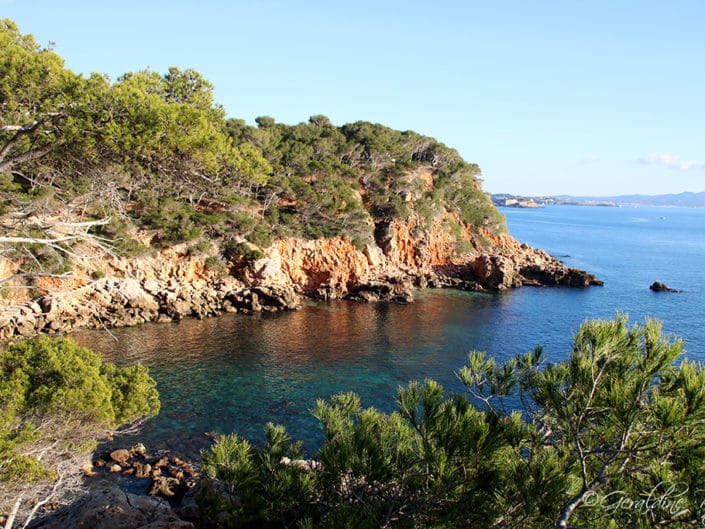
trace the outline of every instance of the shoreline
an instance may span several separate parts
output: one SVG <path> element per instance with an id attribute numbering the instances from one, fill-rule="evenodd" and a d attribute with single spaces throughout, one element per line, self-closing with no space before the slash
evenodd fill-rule
<path id="1" fill-rule="evenodd" d="M 433 249 L 419 256 L 418 247 L 398 238 L 385 248 L 370 244 L 361 250 L 343 238 L 309 241 L 294 239 L 277 241 L 260 259 L 230 262 L 224 270 L 215 271 L 208 268 L 208 256 L 192 254 L 189 246 L 173 247 L 147 257 L 118 259 L 106 264 L 103 278 L 92 279 L 78 269 L 73 275 L 63 278 L 53 277 L 39 284 L 47 292 L 38 298 L 7 306 L 0 313 L 0 341 L 4 342 L 45 334 L 65 333 L 85 328 L 113 328 L 138 325 L 149 322 L 171 322 L 187 317 L 205 318 L 232 312 L 254 313 L 297 310 L 305 299 L 322 300 L 385 301 L 412 304 L 414 288 L 447 288 L 483 292 L 496 292 L 526 286 L 560 286 L 583 287 L 603 284 L 594 275 L 565 265 L 542 250 L 537 250 L 504 235 L 495 237 L 489 250 L 482 250 L 459 259 Z"/>

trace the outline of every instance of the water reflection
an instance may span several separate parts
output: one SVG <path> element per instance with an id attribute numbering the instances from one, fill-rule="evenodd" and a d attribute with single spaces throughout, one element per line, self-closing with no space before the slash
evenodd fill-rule
<path id="1" fill-rule="evenodd" d="M 149 367 L 158 384 L 162 400 L 162 413 L 147 424 L 142 435 L 154 449 L 172 447 L 194 451 L 205 444 L 203 432 L 237 432 L 252 439 L 262 439 L 263 426 L 269 420 L 285 424 L 295 437 L 305 439 L 310 449 L 320 440 L 320 433 L 309 412 L 317 398 L 325 398 L 336 392 L 354 390 L 360 394 L 364 403 L 389 411 L 393 408 L 397 387 L 412 379 L 434 378 L 457 389 L 453 372 L 462 365 L 468 350 L 476 347 L 477 337 L 486 333 L 486 309 L 502 302 L 502 297 L 449 291 L 421 292 L 417 303 L 408 306 L 338 302 L 310 304 L 298 312 L 249 316 L 232 314 L 217 318 L 113 330 L 111 335 L 104 331 L 85 331 L 75 335 L 78 342 L 101 352 L 107 360 L 122 365 L 139 362 Z"/>

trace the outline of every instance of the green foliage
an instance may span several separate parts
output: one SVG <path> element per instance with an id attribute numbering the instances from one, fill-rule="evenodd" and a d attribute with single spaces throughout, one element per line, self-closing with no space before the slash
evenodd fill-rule
<path id="1" fill-rule="evenodd" d="M 260 259 L 264 257 L 264 253 L 260 250 L 253 248 L 248 243 L 228 241 L 224 244 L 222 251 L 226 259 L 239 259 L 247 261 L 256 260 Z"/>
<path id="2" fill-rule="evenodd" d="M 199 497 L 199 505 L 205 509 L 205 513 L 215 517 L 227 513 L 226 527 L 258 527 L 262 526 L 287 527 L 294 520 L 300 519 L 316 496 L 316 477 L 302 467 L 290 461 L 299 457 L 301 443 L 292 443 L 284 428 L 270 424 L 266 427 L 267 445 L 262 448 L 256 448 L 234 435 L 220 436 L 210 450 L 202 452 L 203 469 L 206 474 L 224 484 L 230 501 L 225 501 L 223 496 L 206 487 Z"/>
<path id="3" fill-rule="evenodd" d="M 27 484 L 40 475 L 47 476 L 44 465 L 36 456 L 25 453 L 26 448 L 41 446 L 48 439 L 49 450 L 59 451 L 85 444 L 85 436 L 98 435 L 117 426 L 156 414 L 160 410 L 155 382 L 141 365 L 118 369 L 112 364 L 102 362 L 98 355 L 87 349 L 80 347 L 69 338 L 53 339 L 44 337 L 13 344 L 0 353 L 0 481 L 11 482 L 18 473 L 24 473 Z M 44 461 L 51 459 L 45 454 Z"/>
<path id="4" fill-rule="evenodd" d="M 124 256 L 136 256 L 141 255 L 147 252 L 149 248 L 135 239 L 134 235 L 135 229 L 133 225 L 126 219 L 119 216 L 111 218 L 109 223 L 98 227 L 95 234 L 111 242 L 116 254 Z"/>
<path id="5" fill-rule="evenodd" d="M 213 100 L 213 86 L 196 70 L 171 67 L 164 75 L 148 69 L 124 74 L 114 82 L 102 75 L 79 76 L 64 68 L 62 59 L 51 50 L 39 47 L 30 36 L 23 36 L 10 20 L 0 23 L 0 153 L 0 214 L 23 212 L 31 204 L 32 212 L 53 218 L 80 214 L 92 219 L 112 219 L 91 233 L 105 237 L 119 255 L 137 255 L 148 250 L 134 239 L 137 228 L 153 230 L 153 245 L 162 247 L 203 237 L 224 240 L 240 236 L 261 247 L 269 246 L 274 237 L 346 237 L 360 247 L 374 240 L 375 226 L 418 213 L 428 227 L 435 218 L 452 216 L 475 230 L 504 231 L 504 221 L 480 188 L 479 167 L 462 160 L 457 152 L 432 138 L 363 121 L 336 127 L 325 115 L 312 115 L 306 123 L 283 125 L 268 116 L 257 117 L 255 127 L 236 119 L 225 120 L 225 111 Z M 36 261 L 23 251 L 14 254 L 27 261 L 26 270 L 60 271 L 74 241 L 67 242 L 64 248 L 30 250 Z"/>
<path id="6" fill-rule="evenodd" d="M 101 365 L 101 375 L 107 379 L 111 397 L 110 401 L 115 414 L 115 424 L 129 423 L 139 418 L 155 415 L 159 412 L 160 406 L 159 397 L 156 387 L 156 382 L 150 377 L 147 369 L 140 364 L 122 368 L 116 368 L 113 364 L 108 363 Z"/>
<path id="7" fill-rule="evenodd" d="M 3 154 L 0 164 L 0 174 L 4 174 L 24 163 L 30 163 L 77 140 L 71 129 L 64 130 L 63 125 L 70 116 L 77 115 L 71 104 L 74 99 L 78 98 L 82 87 L 82 79 L 63 67 L 63 60 L 51 50 L 39 47 L 31 35 L 22 35 L 12 20 L 0 20 L 0 103 L 2 107 L 0 114 L 0 144 Z"/>
<path id="8" fill-rule="evenodd" d="M 213 255 L 206 258 L 204 263 L 207 270 L 214 272 L 221 272 L 225 271 L 227 267 L 225 261 L 219 256 Z"/>
<path id="9" fill-rule="evenodd" d="M 530 528 L 582 526 L 600 528 L 669 526 L 688 527 L 699 524 L 705 514 L 702 508 L 705 460 L 705 369 L 686 360 L 678 364 L 682 343 L 662 336 L 660 324 L 652 321 L 629 328 L 625 316 L 613 320 L 584 322 L 576 336 L 574 349 L 567 361 L 545 364 L 541 347 L 501 364 L 481 353 L 472 353 L 458 375 L 468 392 L 446 396 L 435 381 L 413 382 L 398 391 L 397 411 L 389 414 L 363 407 L 353 392 L 318 401 L 314 412 L 326 437 L 316 457 L 320 464 L 289 462 L 281 457 L 298 457 L 298 451 L 281 427 L 268 426 L 268 445 L 258 449 L 236 436 L 225 436 L 202 456 L 209 476 L 225 485 L 232 502 L 208 489 L 202 501 L 219 502 L 216 511 L 226 509 L 232 527 L 417 527 Z M 522 403 L 522 411 L 511 411 Z"/>

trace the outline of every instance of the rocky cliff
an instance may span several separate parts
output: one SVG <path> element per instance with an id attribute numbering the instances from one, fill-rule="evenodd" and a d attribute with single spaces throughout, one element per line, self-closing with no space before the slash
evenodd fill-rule
<path id="1" fill-rule="evenodd" d="M 80 327 L 115 327 L 176 320 L 187 316 L 204 317 L 235 311 L 250 312 L 298 309 L 302 298 L 331 299 L 382 300 L 406 303 L 413 301 L 413 287 L 450 287 L 482 291 L 496 291 L 528 285 L 560 285 L 584 287 L 601 283 L 592 275 L 567 267 L 546 253 L 520 243 L 507 234 L 495 235 L 486 230 L 451 232 L 441 218 L 435 220 L 430 229 L 421 229 L 417 216 L 413 215 L 406 221 L 394 220 L 376 227 L 377 240 L 361 248 L 342 237 L 314 240 L 280 239 L 263 251 L 263 257 L 256 259 L 232 259 L 216 270 L 209 267 L 209 256 L 186 245 L 180 245 L 138 258 L 115 258 L 76 263 L 72 273 L 65 276 L 38 277 L 30 291 L 40 296 L 6 299 L 0 315 L 0 339 L 4 340 L 44 333 L 66 332 Z M 13 273 L 12 262 L 1 262 L 0 270 L 8 279 Z"/>

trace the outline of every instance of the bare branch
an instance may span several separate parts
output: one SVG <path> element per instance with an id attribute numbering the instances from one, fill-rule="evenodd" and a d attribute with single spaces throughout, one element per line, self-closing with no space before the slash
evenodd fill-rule
<path id="1" fill-rule="evenodd" d="M 0 173 L 7 172 L 17 165 L 23 163 L 37 160 L 43 157 L 52 151 L 56 145 L 51 143 L 19 155 L 10 159 L 11 160 L 4 161 L 7 154 L 11 147 L 11 143 L 7 143 L 0 152 Z"/>

